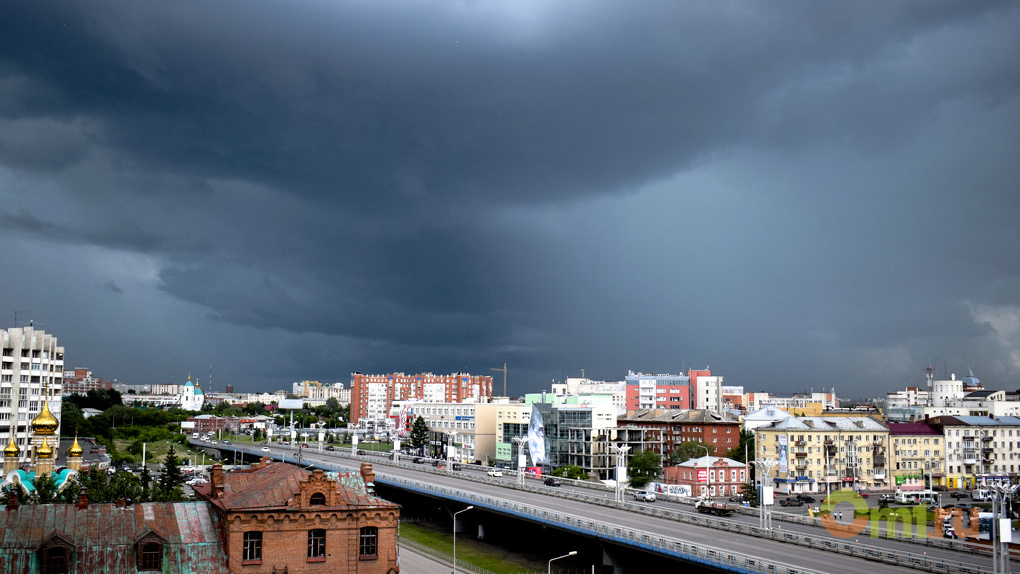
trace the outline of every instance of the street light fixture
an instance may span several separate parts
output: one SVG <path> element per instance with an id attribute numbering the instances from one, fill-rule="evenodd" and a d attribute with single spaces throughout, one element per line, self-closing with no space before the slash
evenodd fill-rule
<path id="1" fill-rule="evenodd" d="M 709 472 L 710 461 L 709 448 L 704 445 L 697 445 L 696 443 L 695 447 L 704 449 L 706 453 L 706 477 L 707 483 L 706 498 L 711 499 L 709 493 L 711 490 L 711 480 Z"/>
<path id="2" fill-rule="evenodd" d="M 551 565 L 553 561 L 572 556 L 576 555 L 578 551 L 570 551 L 568 554 L 551 559 L 548 563 L 548 569 L 546 573 L 551 574 L 552 570 L 551 569 Z"/>
<path id="3" fill-rule="evenodd" d="M 458 511 L 453 514 L 453 558 L 454 574 L 456 574 L 457 570 L 456 545 L 457 519 L 457 515 L 467 511 L 473 509 L 473 505 L 470 505 L 462 510 Z"/>

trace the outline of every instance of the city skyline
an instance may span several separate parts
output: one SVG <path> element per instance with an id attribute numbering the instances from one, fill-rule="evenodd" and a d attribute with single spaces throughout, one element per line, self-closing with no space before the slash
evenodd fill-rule
<path id="1" fill-rule="evenodd" d="M 305 379 L 345 382 L 350 372 L 468 372 L 486 376 L 507 363 L 509 394 L 537 391 L 569 376 L 620 381 L 629 370 L 662 373 L 709 367 L 729 385 L 780 393 L 833 388 L 842 396 L 865 397 L 924 382 L 925 365 L 962 376 L 970 368 L 992 389 L 1020 387 L 1020 199 L 1017 192 L 1020 115 L 1020 6 L 1010 2 L 817 5 L 799 2 L 706 4 L 375 3 L 74 4 L 47 1 L 0 6 L 0 239 L 7 265 L 0 277 L 0 329 L 34 323 L 67 349 L 67 368 L 82 366 L 129 384 L 164 383 L 194 371 L 203 381 L 212 364 L 214 386 L 266 392 Z"/>

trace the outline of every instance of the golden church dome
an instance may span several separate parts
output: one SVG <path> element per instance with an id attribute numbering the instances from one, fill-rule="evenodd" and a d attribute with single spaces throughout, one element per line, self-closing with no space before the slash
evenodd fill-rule
<path id="1" fill-rule="evenodd" d="M 52 447 L 48 444 L 48 439 L 45 437 L 43 443 L 36 451 L 37 458 L 44 459 L 49 459 L 54 457 L 54 451 Z"/>
<path id="2" fill-rule="evenodd" d="M 36 435 L 45 436 L 53 436 L 59 426 L 59 422 L 56 418 L 50 411 L 48 407 L 48 401 L 44 401 L 43 408 L 37 417 L 32 421 L 31 426 Z"/>
<path id="3" fill-rule="evenodd" d="M 83 453 L 83 449 L 79 444 L 77 440 L 77 434 L 73 444 L 67 451 L 67 457 L 81 457 Z"/>
<path id="4" fill-rule="evenodd" d="M 6 458 L 17 458 L 20 454 L 20 449 L 15 442 L 14 437 L 12 432 L 9 443 L 4 450 L 4 454 Z"/>

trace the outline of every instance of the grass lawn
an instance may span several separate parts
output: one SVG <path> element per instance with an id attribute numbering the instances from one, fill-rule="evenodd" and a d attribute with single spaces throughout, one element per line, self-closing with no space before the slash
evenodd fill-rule
<path id="1" fill-rule="evenodd" d="M 192 460 L 196 460 L 201 463 L 203 452 L 193 450 L 184 445 L 171 441 L 158 441 L 146 443 L 146 463 L 149 464 L 163 463 L 171 445 L 173 445 L 177 459 Z M 133 442 L 133 440 L 114 440 L 114 442 L 119 453 L 128 453 L 127 449 Z M 206 454 L 205 459 L 207 464 L 212 464 L 218 462 L 211 456 Z M 137 455 L 132 455 L 136 464 L 140 464 L 142 461 L 141 453 Z"/>
<path id="2" fill-rule="evenodd" d="M 457 538 L 457 558 L 464 561 L 499 574 L 510 574 L 531 571 L 544 571 L 547 565 L 543 562 L 529 561 L 519 556 L 511 554 L 497 547 L 475 539 L 468 534 L 460 533 Z M 451 531 L 440 531 L 431 524 L 400 522 L 400 538 L 410 540 L 452 556 L 453 552 L 453 540 Z"/>

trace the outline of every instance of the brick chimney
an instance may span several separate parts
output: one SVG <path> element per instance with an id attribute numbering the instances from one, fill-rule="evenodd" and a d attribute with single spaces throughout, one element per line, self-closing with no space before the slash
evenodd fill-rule
<path id="1" fill-rule="evenodd" d="M 8 491 L 9 493 L 7 505 L 7 510 L 9 511 L 17 509 L 19 504 L 17 495 L 13 488 L 18 488 L 17 484 L 12 486 Z"/>
<path id="2" fill-rule="evenodd" d="M 83 509 L 87 509 L 89 504 L 88 495 L 88 488 L 82 488 L 80 492 L 80 497 L 76 507 L 81 510 Z"/>
<path id="3" fill-rule="evenodd" d="M 118 508 L 122 508 L 126 507 L 127 503 L 127 502 L 125 498 L 118 498 L 116 501 L 116 505 Z"/>
<path id="4" fill-rule="evenodd" d="M 224 497 L 224 490 L 223 469 L 221 464 L 218 463 L 213 466 L 211 472 L 211 493 L 214 499 L 218 499 Z"/>
<path id="5" fill-rule="evenodd" d="M 374 476 L 375 476 L 372 464 L 367 462 L 362 462 L 360 469 L 361 475 L 366 487 L 366 491 L 370 494 L 374 494 Z"/>

